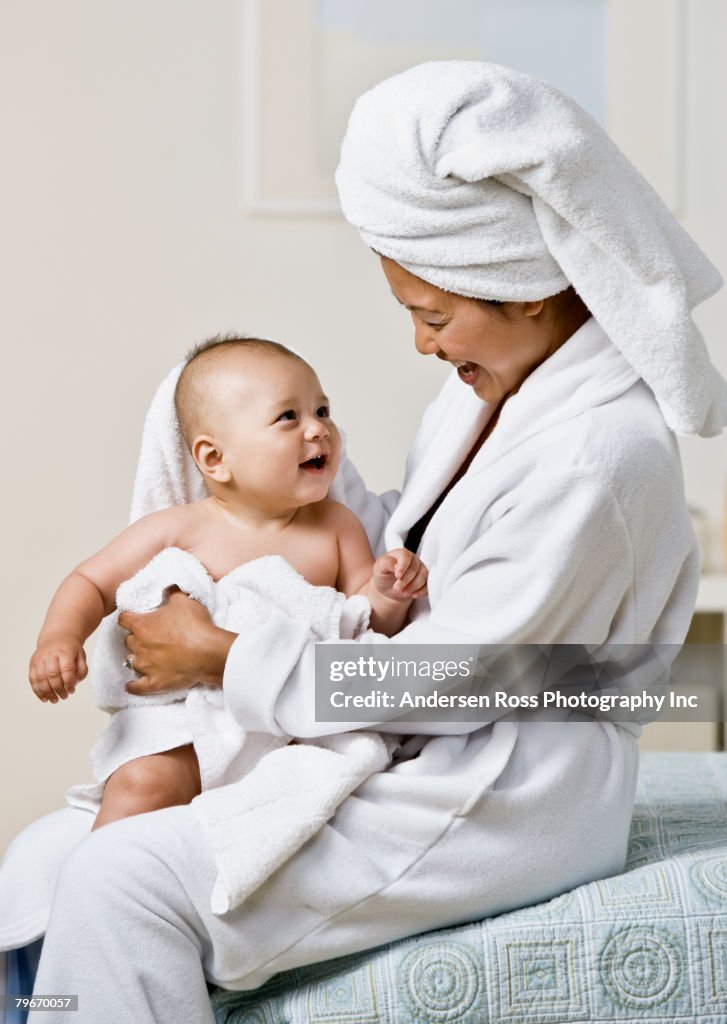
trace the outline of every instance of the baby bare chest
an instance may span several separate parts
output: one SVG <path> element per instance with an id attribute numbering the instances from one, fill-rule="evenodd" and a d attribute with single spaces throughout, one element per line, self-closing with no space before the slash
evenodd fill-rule
<path id="1" fill-rule="evenodd" d="M 240 565 L 268 555 L 277 555 L 286 559 L 292 567 L 310 583 L 319 586 L 335 586 L 339 570 L 338 548 L 335 535 L 321 528 L 313 529 L 306 525 L 292 525 L 281 531 L 268 533 L 244 530 L 218 525 L 215 529 L 197 533 L 179 545 L 199 559 L 213 578 L 219 579 Z"/>

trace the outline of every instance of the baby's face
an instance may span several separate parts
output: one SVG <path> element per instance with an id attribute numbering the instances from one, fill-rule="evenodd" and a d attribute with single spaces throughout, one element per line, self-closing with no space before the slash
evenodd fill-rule
<path id="1" fill-rule="evenodd" d="M 328 401 L 313 370 L 300 360 L 265 353 L 232 357 L 221 378 L 215 381 L 214 433 L 223 454 L 223 463 L 239 496 L 253 507 L 270 510 L 307 505 L 324 499 L 337 471 L 340 459 L 340 435 L 330 416 Z"/>

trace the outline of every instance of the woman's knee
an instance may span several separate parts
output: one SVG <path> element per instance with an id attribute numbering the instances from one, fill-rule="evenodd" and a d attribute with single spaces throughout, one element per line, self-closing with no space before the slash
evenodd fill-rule
<path id="1" fill-rule="evenodd" d="M 79 842 L 66 859 L 59 874 L 56 899 L 70 900 L 79 899 L 93 904 L 110 898 L 122 888 L 127 898 L 133 894 L 136 879 L 149 879 L 154 869 L 154 858 L 133 830 L 124 827 L 131 819 L 127 819 L 93 832 Z"/>
<path id="2" fill-rule="evenodd" d="M 59 883 L 65 890 L 86 892 L 91 888 L 102 894 L 106 892 L 137 894 L 142 901 L 156 891 L 160 892 L 186 886 L 192 876 L 197 881 L 203 877 L 210 888 L 216 875 L 216 867 L 212 851 L 202 835 L 197 818 L 189 806 L 179 806 L 137 815 L 113 822 L 93 832 L 79 843 L 65 861 Z"/>

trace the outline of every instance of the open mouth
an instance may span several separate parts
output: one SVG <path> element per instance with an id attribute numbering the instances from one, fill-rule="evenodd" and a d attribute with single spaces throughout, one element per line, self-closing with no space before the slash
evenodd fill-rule
<path id="1" fill-rule="evenodd" d="M 320 454 L 302 463 L 299 468 L 305 471 L 314 473 L 323 471 L 325 468 L 328 460 L 328 456 L 324 454 Z"/>
<path id="2" fill-rule="evenodd" d="M 462 362 L 455 364 L 459 378 L 466 384 L 471 385 L 474 383 L 477 377 L 479 369 L 478 365 L 472 362 Z"/>

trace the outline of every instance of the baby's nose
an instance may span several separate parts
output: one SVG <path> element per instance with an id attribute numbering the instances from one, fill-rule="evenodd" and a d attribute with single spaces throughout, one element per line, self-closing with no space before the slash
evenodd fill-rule
<path id="1" fill-rule="evenodd" d="M 315 417 L 309 419 L 306 425 L 305 432 L 307 438 L 312 439 L 322 439 L 328 437 L 329 431 L 325 423 L 321 420 Z"/>

